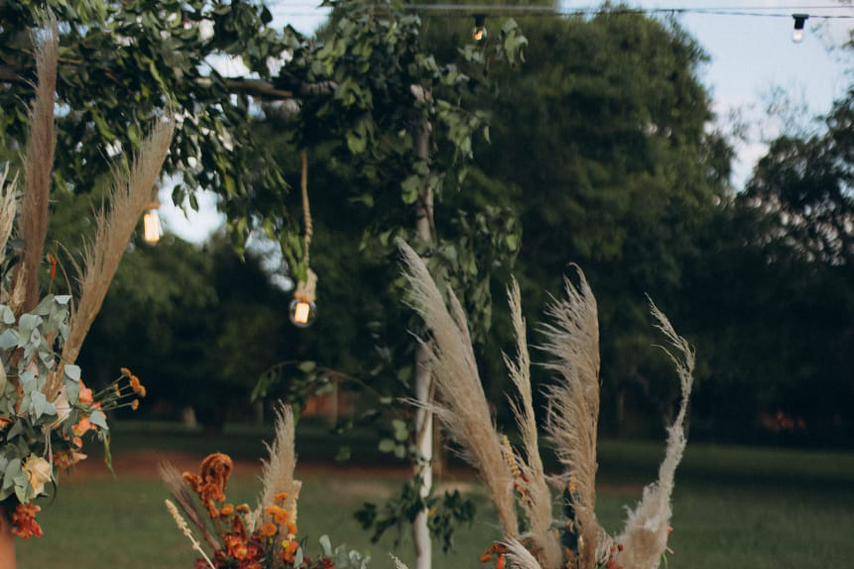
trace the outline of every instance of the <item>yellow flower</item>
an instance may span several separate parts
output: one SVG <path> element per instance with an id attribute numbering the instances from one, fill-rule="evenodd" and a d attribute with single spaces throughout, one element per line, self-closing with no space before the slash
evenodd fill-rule
<path id="1" fill-rule="evenodd" d="M 23 466 L 23 471 L 27 474 L 31 488 L 33 488 L 34 496 L 38 496 L 44 492 L 45 484 L 52 479 L 52 468 L 50 463 L 43 458 L 31 454 Z"/>

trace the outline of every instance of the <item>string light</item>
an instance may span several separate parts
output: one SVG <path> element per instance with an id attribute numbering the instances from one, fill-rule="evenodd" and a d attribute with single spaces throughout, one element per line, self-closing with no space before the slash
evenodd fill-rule
<path id="1" fill-rule="evenodd" d="M 155 246 L 159 241 L 163 232 L 158 210 L 160 206 L 159 202 L 153 202 L 145 212 L 143 216 L 143 239 L 148 245 Z"/>
<path id="2" fill-rule="evenodd" d="M 801 43 L 804 38 L 804 33 L 805 24 L 806 20 L 810 17 L 808 14 L 793 14 L 792 16 L 794 20 L 794 27 L 792 39 L 794 43 Z"/>
<path id="3" fill-rule="evenodd" d="M 291 322 L 296 326 L 300 328 L 305 328 L 311 325 L 316 318 L 317 314 L 316 306 L 314 302 L 310 302 L 307 298 L 294 298 L 291 303 L 289 309 L 289 317 Z"/>
<path id="4" fill-rule="evenodd" d="M 487 36 L 487 31 L 485 23 L 487 17 L 483 14 L 476 14 L 474 17 L 474 27 L 472 37 L 474 41 L 479 42 L 483 41 Z"/>

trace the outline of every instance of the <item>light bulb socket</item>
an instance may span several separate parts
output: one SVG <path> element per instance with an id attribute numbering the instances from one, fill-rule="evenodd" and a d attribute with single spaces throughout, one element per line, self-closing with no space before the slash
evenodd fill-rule
<path id="1" fill-rule="evenodd" d="M 794 30 L 798 31 L 799 30 L 804 30 L 805 26 L 805 22 L 809 19 L 809 14 L 793 14 L 792 16 L 794 20 Z"/>

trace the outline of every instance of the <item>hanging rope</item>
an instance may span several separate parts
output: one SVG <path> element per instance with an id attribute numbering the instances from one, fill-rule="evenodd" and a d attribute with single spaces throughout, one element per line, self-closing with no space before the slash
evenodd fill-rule
<path id="1" fill-rule="evenodd" d="M 310 266 L 310 248 L 313 235 L 313 223 L 311 215 L 309 198 L 308 193 L 308 155 L 306 150 L 301 150 L 301 189 L 304 223 L 303 254 L 303 262 L 306 268 L 306 280 L 299 280 L 294 296 L 299 300 L 314 303 L 316 298 L 316 293 L 317 277 Z"/>

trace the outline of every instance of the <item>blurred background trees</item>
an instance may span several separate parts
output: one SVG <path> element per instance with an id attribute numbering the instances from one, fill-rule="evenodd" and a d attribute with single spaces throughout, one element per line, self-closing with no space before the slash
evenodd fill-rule
<path id="1" fill-rule="evenodd" d="M 569 262 L 582 265 L 599 297 L 603 343 L 603 427 L 608 433 L 640 436 L 658 434 L 673 397 L 648 331 L 644 293 L 649 293 L 698 347 L 699 379 L 692 414 L 692 437 L 728 441 L 848 445 L 854 430 L 854 277 L 852 273 L 852 97 L 852 90 L 829 111 L 817 133 L 789 133 L 772 142 L 744 189 L 732 187 L 733 150 L 725 136 L 716 130 L 709 92 L 698 76 L 706 57 L 701 46 L 674 21 L 607 13 L 592 18 L 529 18 L 519 21 L 529 42 L 524 66 L 513 71 L 490 69 L 497 91 L 476 101 L 490 119 L 489 141 L 475 141 L 475 159 L 459 192 L 447 192 L 437 216 L 440 234 L 466 246 L 464 264 L 493 298 L 500 299 L 511 270 L 522 282 L 528 321 L 537 322 L 549 294 L 557 292 Z M 297 331 L 286 322 L 289 296 L 269 269 L 269 259 L 250 247 L 239 257 L 221 233 L 200 247 L 168 235 L 155 250 L 138 243 L 127 257 L 82 358 L 111 368 L 92 371 L 107 378 L 118 366 L 130 366 L 151 384 L 152 403 L 143 412 L 174 419 L 191 406 L 208 426 L 250 417 L 249 393 L 259 375 L 281 361 L 311 361 L 373 386 L 405 387 L 411 379 L 411 358 L 394 348 L 405 341 L 411 313 L 393 300 L 398 275 L 386 260 L 394 236 L 377 228 L 365 231 L 376 211 L 367 200 L 401 200 L 400 181 L 382 183 L 317 139 L 311 162 L 311 192 L 316 228 L 312 259 L 320 278 L 318 322 L 309 330 Z M 188 60 L 142 83 L 179 94 L 178 103 L 214 114 L 211 125 L 186 129 L 187 145 L 199 144 L 207 159 L 175 194 L 205 186 L 220 193 L 233 230 L 244 237 L 265 220 L 248 213 L 250 205 L 270 213 L 274 224 L 285 224 L 299 209 L 298 197 L 274 189 L 296 184 L 298 144 L 286 114 L 251 112 L 249 100 L 229 92 L 235 86 L 214 75 L 214 86 L 186 88 L 175 70 L 193 67 L 214 49 L 244 56 L 251 68 L 283 88 L 299 89 L 299 81 L 262 69 L 262 52 L 239 39 L 267 18 L 263 11 L 239 12 L 252 3 L 236 2 L 216 16 L 213 39 L 202 40 L 195 20 L 145 54 L 154 61 L 179 37 Z M 59 122 L 64 137 L 93 137 L 105 144 L 131 136 L 99 128 L 101 111 L 139 122 L 165 106 L 152 95 L 141 99 L 93 98 Z M 484 377 L 497 394 L 504 376 L 499 354 L 510 335 L 502 302 L 489 310 L 492 330 L 478 329 Z M 97 183 L 85 192 L 62 190 L 57 194 L 55 238 L 71 250 L 85 231 L 74 212 L 98 203 Z M 423 30 L 429 50 L 452 56 L 471 34 L 470 21 L 427 17 Z M 18 89 L 5 86 L 1 119 L 8 140 L 14 140 Z M 0 7 L 5 33 L 28 25 L 8 2 Z M 246 147 L 232 155 L 214 133 L 218 123 Z M 139 38 L 160 36 L 162 22 L 145 20 L 150 30 L 138 30 Z M 99 157 L 67 157 L 71 173 Z M 66 9 L 56 11 L 67 18 L 95 17 Z M 21 54 L 7 48 L 0 55 L 8 64 Z M 189 167 L 178 153 L 172 169 Z M 235 102 L 220 118 L 217 104 Z M 458 258 L 462 251 L 448 248 L 441 254 Z M 231 189 L 226 172 L 243 184 Z M 65 89 L 76 85 L 66 70 Z"/>

